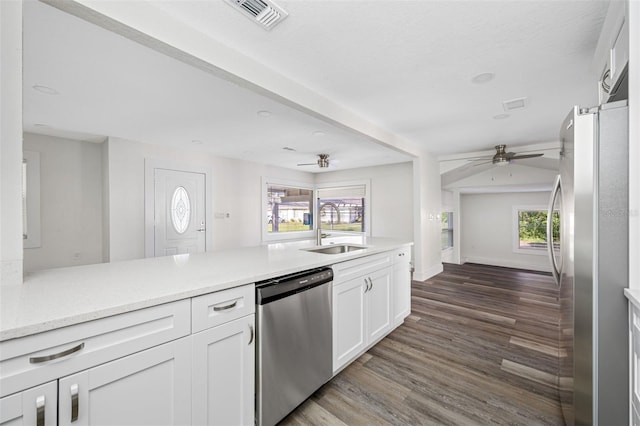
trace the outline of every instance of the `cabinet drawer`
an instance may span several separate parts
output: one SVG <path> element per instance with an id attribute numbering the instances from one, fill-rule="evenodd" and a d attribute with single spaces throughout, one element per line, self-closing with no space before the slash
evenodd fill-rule
<path id="1" fill-rule="evenodd" d="M 393 265 L 393 252 L 384 252 L 386 253 L 377 254 L 356 259 L 332 265 L 332 268 L 334 272 L 334 286 L 375 271 Z"/>
<path id="2" fill-rule="evenodd" d="M 194 333 L 219 325 L 255 312 L 255 288 L 254 284 L 250 284 L 192 298 L 192 328 Z"/>
<path id="3" fill-rule="evenodd" d="M 23 389 L 104 363 L 190 334 L 190 300 L 182 300 L 92 321 L 0 343 L 0 397 L 14 393 Z"/>

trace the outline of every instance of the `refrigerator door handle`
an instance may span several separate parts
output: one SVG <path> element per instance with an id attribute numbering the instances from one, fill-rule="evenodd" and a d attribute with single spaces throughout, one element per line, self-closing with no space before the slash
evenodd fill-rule
<path id="1" fill-rule="evenodd" d="M 547 216 L 547 227 L 546 231 L 547 237 L 547 248 L 551 266 L 552 274 L 557 285 L 560 286 L 560 273 L 554 253 L 553 244 L 553 216 L 555 203 L 559 193 L 561 192 L 561 183 L 560 174 L 556 178 L 551 194 Z"/>

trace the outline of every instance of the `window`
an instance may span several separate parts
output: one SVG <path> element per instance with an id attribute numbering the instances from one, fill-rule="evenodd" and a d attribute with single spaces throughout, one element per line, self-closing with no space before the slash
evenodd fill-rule
<path id="1" fill-rule="evenodd" d="M 442 229 L 441 240 L 441 246 L 442 250 L 448 249 L 453 247 L 453 212 L 443 212 L 441 218 Z"/>
<path id="2" fill-rule="evenodd" d="M 538 252 L 541 254 L 546 254 L 547 246 L 547 209 L 540 207 L 535 208 L 514 208 L 515 216 L 515 222 L 517 223 L 516 236 L 514 243 L 514 251 L 520 252 L 521 251 L 531 253 Z M 552 231 L 553 233 L 553 246 L 554 250 L 560 250 L 560 217 L 558 211 L 554 211 Z"/>
<path id="3" fill-rule="evenodd" d="M 320 188 L 318 191 L 318 203 L 317 205 L 320 228 L 324 231 L 365 233 L 368 227 L 366 211 L 367 206 L 366 195 L 366 184 L 354 184 L 341 186 Z"/>
<path id="4" fill-rule="evenodd" d="M 265 239 L 278 239 L 307 236 L 301 233 L 313 231 L 312 207 L 313 193 L 313 189 L 309 187 L 298 186 L 294 184 L 288 184 L 264 182 L 266 193 L 263 228 L 265 231 Z"/>
<path id="5" fill-rule="evenodd" d="M 187 190 L 182 186 L 178 186 L 174 191 L 171 202 L 171 221 L 175 231 L 179 234 L 183 234 L 188 229 L 191 217 L 191 205 L 189 196 Z"/>

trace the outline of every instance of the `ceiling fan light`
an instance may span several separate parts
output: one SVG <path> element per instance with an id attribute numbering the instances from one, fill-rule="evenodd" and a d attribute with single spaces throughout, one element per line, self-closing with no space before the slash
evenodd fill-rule
<path id="1" fill-rule="evenodd" d="M 505 166 L 509 164 L 510 163 L 509 159 L 502 157 L 501 157 L 493 160 L 493 164 L 499 166 Z"/>

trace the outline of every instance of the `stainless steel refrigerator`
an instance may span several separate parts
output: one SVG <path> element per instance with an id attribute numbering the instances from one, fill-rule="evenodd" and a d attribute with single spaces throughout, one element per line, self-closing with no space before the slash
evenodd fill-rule
<path id="1" fill-rule="evenodd" d="M 547 241 L 553 241 L 552 216 L 554 210 L 560 212 L 560 245 L 559 250 L 548 244 L 554 278 L 560 287 L 559 384 L 562 411 L 567 425 L 629 425 L 628 386 L 628 307 L 622 290 L 628 286 L 628 111 L 626 100 L 588 109 L 574 108 L 562 125 L 560 135 L 562 143 L 560 170 L 550 201 L 547 231 Z"/>

